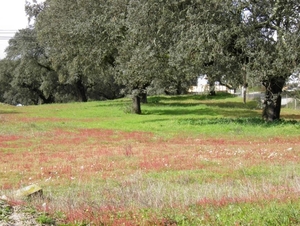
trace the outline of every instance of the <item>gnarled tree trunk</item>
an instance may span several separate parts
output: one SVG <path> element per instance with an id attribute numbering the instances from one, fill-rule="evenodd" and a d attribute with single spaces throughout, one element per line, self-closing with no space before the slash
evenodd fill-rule
<path id="1" fill-rule="evenodd" d="M 279 120 L 280 119 L 281 101 L 281 95 L 282 89 L 285 83 L 285 78 L 283 77 L 272 77 L 267 80 L 263 81 L 263 85 L 265 86 L 266 90 L 264 104 L 263 112 L 262 116 L 264 120 L 269 121 Z"/>

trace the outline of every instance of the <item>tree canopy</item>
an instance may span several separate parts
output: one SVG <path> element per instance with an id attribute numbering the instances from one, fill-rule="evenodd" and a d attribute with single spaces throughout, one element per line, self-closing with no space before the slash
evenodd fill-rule
<path id="1" fill-rule="evenodd" d="M 21 78 L 33 76 L 37 81 L 31 80 L 47 99 L 59 93 L 54 87 L 71 87 L 71 94 L 81 101 L 101 97 L 112 99 L 124 94 L 132 94 L 136 113 L 141 113 L 139 99 L 150 87 L 177 94 L 183 93 L 200 74 L 206 74 L 210 81 L 218 81 L 231 87 L 236 87 L 252 80 L 261 81 L 266 88 L 265 108 L 263 116 L 266 120 L 279 119 L 282 87 L 289 76 L 299 70 L 299 52 L 300 48 L 299 23 L 300 7 L 299 0 L 272 0 L 268 1 L 240 0 L 233 1 L 203 0 L 160 1 L 154 0 L 79 0 L 75 1 L 47 0 L 41 4 L 27 4 L 26 9 L 29 18 L 35 18 L 35 23 L 33 28 L 20 31 L 12 40 L 8 49 L 8 58 L 17 64 L 20 72 L 12 73 L 12 81 L 28 86 Z"/>

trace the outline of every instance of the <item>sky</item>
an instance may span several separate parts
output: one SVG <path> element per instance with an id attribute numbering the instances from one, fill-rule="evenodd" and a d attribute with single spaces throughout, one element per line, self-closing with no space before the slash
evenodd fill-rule
<path id="1" fill-rule="evenodd" d="M 28 21 L 25 12 L 25 4 L 26 0 L 0 0 L 0 59 L 3 59 L 5 56 L 5 49 L 8 45 L 8 39 L 13 37 L 16 31 L 28 27 Z M 33 2 L 31 1 L 29 0 L 29 2 Z"/>

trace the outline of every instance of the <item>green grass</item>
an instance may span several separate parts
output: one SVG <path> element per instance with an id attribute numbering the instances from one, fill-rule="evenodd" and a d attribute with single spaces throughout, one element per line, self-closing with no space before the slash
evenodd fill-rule
<path id="1" fill-rule="evenodd" d="M 299 197 L 300 153 L 299 124 L 300 114 L 297 110 L 282 109 L 282 120 L 272 123 L 261 121 L 261 111 L 254 100 L 244 104 L 241 98 L 226 94 L 220 94 L 214 97 L 201 95 L 167 96 L 150 96 L 147 104 L 142 104 L 142 115 L 129 114 L 128 109 L 131 105 L 131 100 L 126 98 L 112 101 L 59 104 L 17 107 L 0 104 L 0 195 L 32 183 L 37 183 L 43 188 L 46 199 L 31 201 L 38 210 L 46 201 L 48 210 L 38 220 L 42 223 L 52 222 L 60 214 L 61 225 L 84 225 L 93 222 L 97 225 L 226 225 L 298 225 L 299 221 L 300 202 Z"/>
<path id="2" fill-rule="evenodd" d="M 191 208 L 188 213 L 189 214 L 195 213 L 203 211 L 202 219 L 198 217 L 198 222 L 183 222 L 187 225 L 202 225 L 263 225 L 296 225 L 300 225 L 299 213 L 300 215 L 299 206 L 295 209 L 295 205 L 292 200 L 285 203 L 281 203 L 280 201 L 263 201 L 257 204 L 241 203 L 232 203 L 224 207 L 217 207 L 213 205 L 209 208 L 204 208 L 200 206 L 196 206 Z M 183 217 L 180 218 L 184 219 Z"/>
<path id="3" fill-rule="evenodd" d="M 296 111 L 290 111 L 286 113 L 283 108 L 283 121 L 271 124 L 261 121 L 261 110 L 256 108 L 257 104 L 256 101 L 250 101 L 246 104 L 242 103 L 241 98 L 225 94 L 214 97 L 195 95 L 174 97 L 172 96 L 159 96 L 149 97 L 148 104 L 142 105 L 143 115 L 128 114 L 124 109 L 131 105 L 130 99 L 121 99 L 113 101 L 78 103 L 46 105 L 38 106 L 27 106 L 22 108 L 10 107 L 4 105 L 0 106 L 0 111 L 15 114 L 21 118 L 26 117 L 32 118 L 32 121 L 23 123 L 21 126 L 16 124 L 16 128 L 20 130 L 32 131 L 47 130 L 47 128 L 67 128 L 71 129 L 86 128 L 95 128 L 116 129 L 126 131 L 147 131 L 159 134 L 173 134 L 179 133 L 191 134 L 200 133 L 204 135 L 213 136 L 228 134 L 233 135 L 256 136 L 259 129 L 261 136 L 271 136 L 278 135 L 283 136 L 299 133 L 299 123 L 293 119 Z M 11 124 L 7 130 L 13 130 Z M 52 120 L 47 121 L 46 118 L 51 118 Z M 43 121 L 39 123 L 35 123 L 39 120 Z"/>

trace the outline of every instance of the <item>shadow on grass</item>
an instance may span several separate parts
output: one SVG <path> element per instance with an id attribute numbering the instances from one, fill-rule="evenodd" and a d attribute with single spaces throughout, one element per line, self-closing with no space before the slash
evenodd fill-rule
<path id="1" fill-rule="evenodd" d="M 199 125 L 215 125 L 213 124 L 224 125 L 232 124 L 241 125 L 248 125 L 257 126 L 270 127 L 286 125 L 295 125 L 299 127 L 300 129 L 300 124 L 298 121 L 294 120 L 280 120 L 272 122 L 267 122 L 260 118 L 254 117 L 247 117 L 243 118 L 218 118 L 210 119 L 206 118 L 202 119 L 193 118 L 183 119 L 179 119 L 178 122 L 179 124 L 188 125 L 194 125 L 198 126 Z"/>
<path id="2" fill-rule="evenodd" d="M 213 103 L 209 102 L 189 103 L 179 102 L 165 103 L 151 104 L 147 104 L 147 106 L 156 107 L 156 108 L 161 106 L 162 108 L 160 109 L 163 109 L 163 107 L 184 107 L 189 108 L 187 107 L 204 106 L 211 107 L 212 109 L 223 108 L 228 109 L 232 109 L 237 110 L 235 109 L 246 110 L 252 110 L 257 108 L 257 104 L 255 101 L 249 102 L 246 104 L 245 104 L 242 102 L 230 102 L 226 101 L 228 102 Z"/>
<path id="3" fill-rule="evenodd" d="M 6 111 L 0 110 L 0 115 L 3 114 L 19 114 L 20 112 L 13 110 L 4 110 Z"/>
<path id="4" fill-rule="evenodd" d="M 186 108 L 180 107 L 179 109 L 177 105 L 177 109 L 176 107 L 172 108 L 167 108 L 165 109 L 162 107 L 158 109 L 149 109 L 142 114 L 153 115 L 168 115 L 172 116 L 189 115 L 204 115 L 217 116 L 219 115 L 217 111 L 214 110 L 209 108 L 201 109 L 191 109 L 187 107 Z"/>
<path id="5" fill-rule="evenodd" d="M 172 97 L 173 100 L 177 100 L 174 102 L 170 102 L 166 101 L 162 102 L 156 102 L 156 104 L 145 104 L 149 108 L 145 111 L 143 111 L 143 114 L 162 115 L 178 116 L 179 115 L 188 115 L 211 116 L 238 117 L 261 117 L 261 111 L 256 111 L 257 104 L 254 100 L 245 104 L 241 101 L 242 102 L 234 101 L 228 101 L 227 95 L 222 96 L 226 96 L 226 100 L 219 102 L 204 101 L 194 102 L 188 102 L 180 101 L 176 97 Z M 198 95 L 196 96 L 180 96 L 179 98 L 186 100 L 190 100 L 194 98 L 199 99 L 203 98 L 203 95 Z M 158 98 L 165 98 L 163 97 L 155 97 Z M 231 94 L 230 97 L 234 97 Z"/>
<path id="6" fill-rule="evenodd" d="M 190 115 L 209 116 L 213 116 L 218 117 L 216 116 L 233 117 L 257 117 L 261 116 L 261 113 L 257 111 L 252 110 L 238 109 L 238 108 L 233 110 L 230 108 L 225 109 L 217 108 L 212 108 L 208 107 L 206 108 L 192 109 L 187 107 L 185 108 L 182 107 L 178 108 L 167 108 L 165 109 L 162 107 L 158 109 L 149 109 L 142 114 L 149 115 L 164 115 L 175 116 L 186 115 L 184 116 Z"/>
<path id="7" fill-rule="evenodd" d="M 231 98 L 235 98 L 237 96 L 227 93 L 221 93 L 223 92 L 219 93 L 215 96 L 205 95 L 195 95 L 197 94 L 191 95 L 186 95 L 162 96 L 150 96 L 148 99 L 148 103 L 151 104 L 162 104 L 159 102 L 174 102 L 174 101 L 182 103 L 184 101 L 197 100 L 201 101 L 208 100 L 219 100 Z M 171 103 L 173 104 L 175 103 Z"/>
<path id="8" fill-rule="evenodd" d="M 241 101 L 242 102 L 229 102 L 213 103 L 206 103 L 207 106 L 223 108 L 228 108 L 233 109 L 231 108 L 244 109 L 255 109 L 257 106 L 257 102 L 255 101 L 251 101 L 247 103 L 246 104 Z"/>
<path id="9" fill-rule="evenodd" d="M 178 107 L 189 107 L 203 105 L 210 106 L 208 107 L 228 108 L 233 109 L 231 108 L 244 109 L 250 109 L 252 110 L 257 108 L 257 102 L 255 101 L 250 101 L 245 104 L 242 100 L 238 101 L 230 101 L 231 98 L 236 98 L 236 96 L 231 94 L 223 93 L 216 96 L 196 95 L 174 96 L 159 96 L 149 97 L 148 101 L 147 106 L 153 106 L 157 107 L 161 106 Z"/>
<path id="10" fill-rule="evenodd" d="M 300 120 L 300 115 L 291 114 L 283 113 L 281 115 L 282 118 L 287 118 L 293 120 Z"/>

